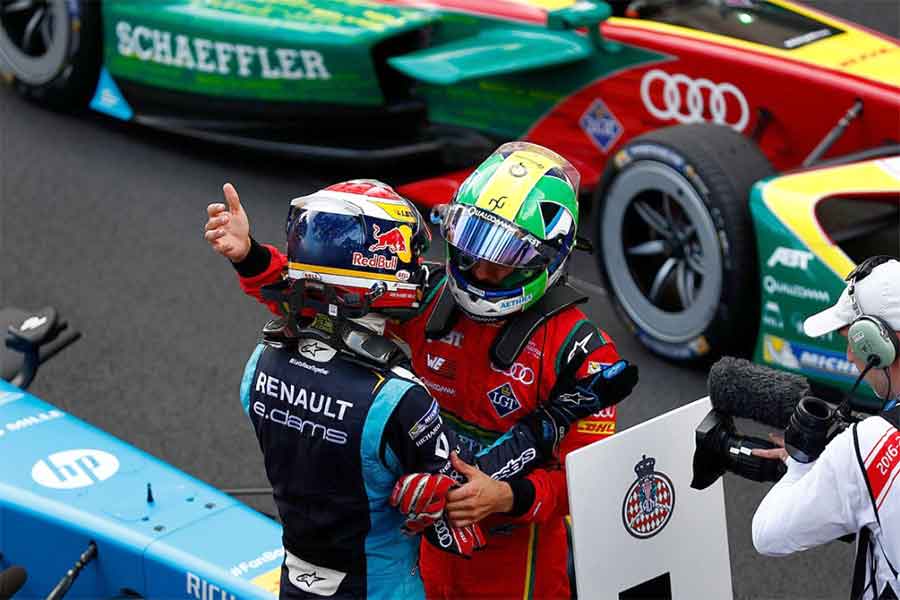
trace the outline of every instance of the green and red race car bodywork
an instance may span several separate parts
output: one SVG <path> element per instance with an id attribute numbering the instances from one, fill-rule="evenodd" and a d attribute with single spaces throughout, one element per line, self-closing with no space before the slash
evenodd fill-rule
<path id="1" fill-rule="evenodd" d="M 756 138 L 777 169 L 797 165 L 858 97 L 866 103 L 863 117 L 833 148 L 835 154 L 872 146 L 897 137 L 900 48 L 894 40 L 783 1 L 723 0 L 719 15 L 708 2 L 687 3 L 686 8 L 663 7 L 647 16 L 632 8 L 629 17 L 615 17 L 606 3 L 569 0 L 380 0 L 166 0 L 147 3 L 122 0 L 91 2 L 53 0 L 46 3 L 60 23 L 72 22 L 65 49 L 72 63 L 90 36 L 102 36 L 97 69 L 76 62 L 74 74 L 63 59 L 58 71 L 28 82 L 29 61 L 50 43 L 25 39 L 29 22 L 17 24 L 15 12 L 4 13 L 0 53 L 27 87 L 51 97 L 60 76 L 93 78 L 91 108 L 114 117 L 235 142 L 249 142 L 328 156 L 338 132 L 361 141 L 354 148 L 414 153 L 437 141 L 429 125 L 476 132 L 495 141 L 522 138 L 561 150 L 579 169 L 587 189 L 597 184 L 607 159 L 632 137 L 671 124 L 705 121 L 721 122 Z M 432 204 L 441 198 L 424 192 L 418 200 Z M 43 3 L 18 1 L 19 8 Z M 617 0 L 615 14 L 627 10 Z M 371 138 L 391 131 L 384 141 Z"/>

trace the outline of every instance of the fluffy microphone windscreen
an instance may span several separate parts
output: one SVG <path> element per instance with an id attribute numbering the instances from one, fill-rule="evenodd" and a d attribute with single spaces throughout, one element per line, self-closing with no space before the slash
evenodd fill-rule
<path id="1" fill-rule="evenodd" d="M 717 410 L 732 416 L 750 419 L 780 429 L 787 427 L 791 415 L 800 399 L 811 394 L 809 383 L 805 378 L 754 364 L 744 359 L 725 357 L 718 361 L 711 367 L 708 377 L 708 388 L 712 404 Z"/>

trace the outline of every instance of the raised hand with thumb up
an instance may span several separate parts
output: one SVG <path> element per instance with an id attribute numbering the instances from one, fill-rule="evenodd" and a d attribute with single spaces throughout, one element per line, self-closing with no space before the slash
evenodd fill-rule
<path id="1" fill-rule="evenodd" d="M 226 183 L 223 187 L 225 203 L 212 203 L 207 206 L 208 219 L 205 226 L 205 238 L 215 251 L 233 262 L 241 262 L 247 255 L 251 248 L 249 219 L 241 204 L 237 191 L 231 183 Z"/>

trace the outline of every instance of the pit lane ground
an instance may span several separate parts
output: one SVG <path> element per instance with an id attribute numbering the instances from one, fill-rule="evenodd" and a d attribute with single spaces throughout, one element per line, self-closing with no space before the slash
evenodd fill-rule
<path id="1" fill-rule="evenodd" d="M 264 487 L 266 482 L 258 447 L 236 397 L 241 371 L 268 313 L 238 290 L 232 268 L 209 249 L 202 236 L 206 203 L 219 200 L 222 182 L 234 182 L 251 217 L 256 239 L 281 241 L 288 199 L 357 173 L 256 156 L 232 149 L 205 145 L 122 126 L 99 117 L 73 118 L 35 108 L 4 87 L 0 92 L 0 304 L 34 308 L 52 304 L 84 333 L 84 339 L 45 366 L 31 390 L 38 396 L 219 487 Z M 793 557 L 774 559 L 756 555 L 750 539 L 750 518 L 768 487 L 728 476 L 726 482 L 730 553 L 736 599 L 835 599 L 848 597 L 851 547 L 838 542 Z M 614 338 L 622 354 L 641 366 L 641 382 L 634 395 L 621 405 L 619 424 L 621 430 L 705 395 L 705 373 L 682 370 L 648 354 L 633 340 L 604 296 L 598 291 L 585 311 Z M 834 0 L 815 4 L 896 36 L 900 27 L 900 10 L 895 0 L 856 2 Z M 578 257 L 572 271 L 595 290 L 600 283 L 591 257 Z M 250 498 L 251 505 L 271 512 L 271 500 Z M 386 176 L 388 182 L 411 178 L 409 173 Z M 440 254 L 440 240 L 431 255 Z"/>

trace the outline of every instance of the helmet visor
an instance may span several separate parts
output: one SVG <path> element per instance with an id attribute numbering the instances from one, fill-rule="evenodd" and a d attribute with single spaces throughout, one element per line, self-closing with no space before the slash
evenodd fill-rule
<path id="1" fill-rule="evenodd" d="M 288 255 L 291 262 L 316 267 L 351 268 L 353 252 L 366 248 L 367 240 L 365 218 L 360 214 L 343 214 L 334 212 L 327 207 L 320 207 L 312 206 L 292 206 L 288 219 Z"/>
<path id="2" fill-rule="evenodd" d="M 441 233 L 448 243 L 460 251 L 474 258 L 517 268 L 538 268 L 546 266 L 558 251 L 516 225 L 475 206 L 454 204 L 441 207 Z"/>

